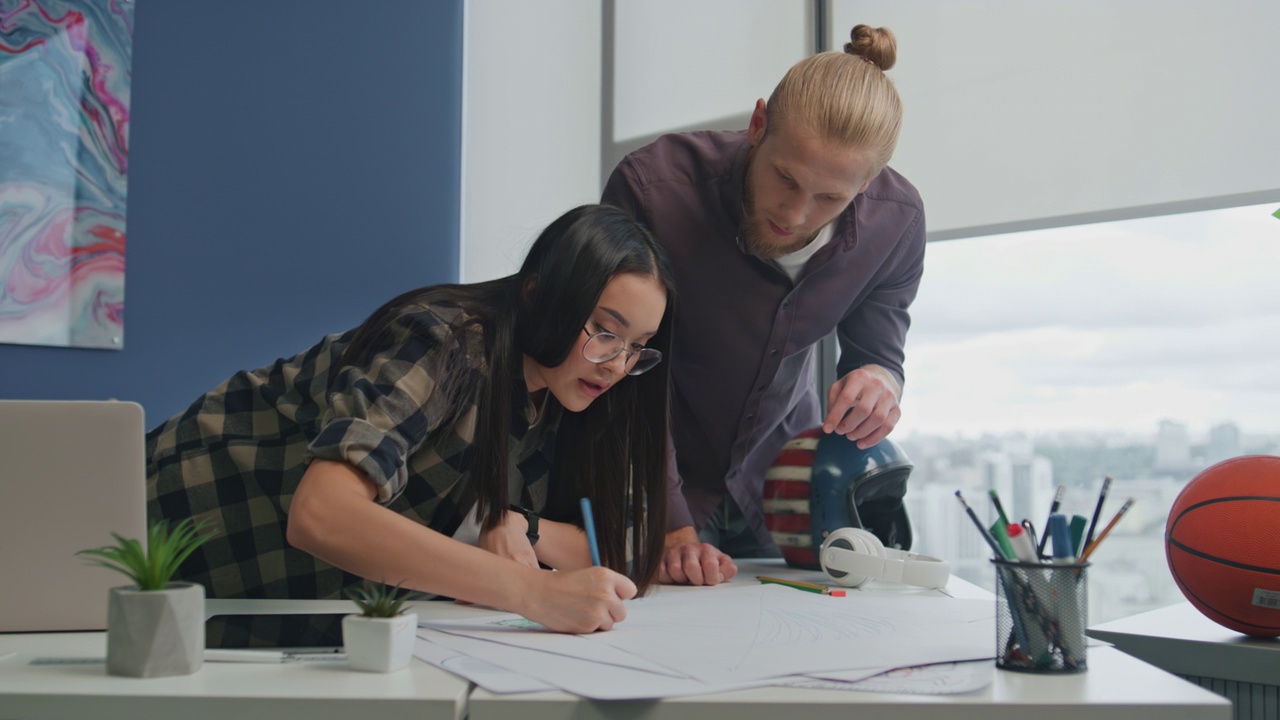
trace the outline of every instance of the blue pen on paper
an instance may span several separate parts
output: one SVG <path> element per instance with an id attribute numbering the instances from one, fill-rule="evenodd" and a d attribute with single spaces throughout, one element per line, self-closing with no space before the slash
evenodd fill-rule
<path id="1" fill-rule="evenodd" d="M 583 497 L 580 501 L 581 510 L 583 516 L 584 528 L 587 538 L 592 562 L 593 566 L 600 566 L 601 563 L 591 503 L 589 498 Z"/>

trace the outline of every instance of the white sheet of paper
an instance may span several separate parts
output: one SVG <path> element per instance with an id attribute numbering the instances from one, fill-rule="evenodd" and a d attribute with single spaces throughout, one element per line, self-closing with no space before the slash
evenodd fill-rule
<path id="1" fill-rule="evenodd" d="M 427 639 L 470 657 L 501 665 L 521 674 L 536 678 L 570 693 L 597 700 L 635 700 L 698 695 L 764 685 L 760 682 L 705 683 L 692 678 L 680 678 L 541 652 L 521 647 L 440 632 L 429 628 L 423 628 L 418 632 Z"/>
<path id="2" fill-rule="evenodd" d="M 710 686 L 737 686 L 791 675 L 835 673 L 991 657 L 994 634 L 994 604 L 989 600 L 967 600 L 930 596 L 855 594 L 840 599 L 775 585 L 711 587 L 683 593 L 661 593 L 627 603 L 628 618 L 608 632 L 571 636 L 543 632 L 511 631 L 520 625 L 519 616 L 505 615 L 459 621 L 428 621 L 423 626 L 542 653 L 534 676 L 565 689 L 576 679 L 557 667 L 571 660 L 589 659 L 597 666 L 605 664 L 621 669 L 657 670 L 646 674 L 676 673 Z M 603 647 L 595 650 L 584 649 L 593 644 Z"/>
<path id="3" fill-rule="evenodd" d="M 778 685 L 794 687 L 892 693 L 923 694 L 958 694 L 975 691 L 984 688 L 994 680 L 995 666 L 993 658 L 984 660 L 956 663 L 945 663 L 920 667 L 895 669 L 860 679 L 845 681 L 814 678 L 804 679 L 796 678 L 779 681 Z"/>
<path id="4" fill-rule="evenodd" d="M 557 688 L 536 679 L 458 652 L 420 637 L 416 640 L 414 653 L 415 657 L 461 677 L 495 694 L 502 694 L 551 691 Z"/>
<path id="5" fill-rule="evenodd" d="M 611 632 L 588 636 L 591 641 L 611 645 L 663 663 L 707 682 L 723 679 L 761 679 L 828 670 L 847 670 L 872 667 L 906 667 L 947 660 L 966 660 L 991 654 L 994 635 L 994 603 L 989 601 L 901 595 L 855 594 L 842 598 L 804 592 L 776 585 L 743 586 L 737 585 L 678 595 L 659 595 L 628 603 L 628 618 Z"/>
<path id="6" fill-rule="evenodd" d="M 546 653 L 676 677 L 685 677 L 682 673 L 664 665 L 650 661 L 627 650 L 588 641 L 585 636 L 551 632 L 516 615 L 500 614 L 475 620 L 469 619 L 421 622 L 419 627 L 427 627 L 451 634 L 538 650 Z"/>

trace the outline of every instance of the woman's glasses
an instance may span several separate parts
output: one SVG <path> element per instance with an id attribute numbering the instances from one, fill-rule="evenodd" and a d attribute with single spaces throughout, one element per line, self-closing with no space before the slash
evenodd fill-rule
<path id="1" fill-rule="evenodd" d="M 584 326 L 582 330 L 588 334 L 588 339 L 582 350 L 584 356 L 588 361 L 598 364 L 607 362 L 624 353 L 626 373 L 633 376 L 640 375 L 656 366 L 662 359 L 661 352 L 653 348 L 630 349 L 622 338 L 603 330 L 592 333 Z"/>

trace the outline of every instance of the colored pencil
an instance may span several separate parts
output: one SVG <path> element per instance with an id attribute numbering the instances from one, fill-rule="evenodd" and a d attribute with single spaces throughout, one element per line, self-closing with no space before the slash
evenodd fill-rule
<path id="1" fill-rule="evenodd" d="M 767 576 L 757 576 L 757 580 L 766 584 L 778 584 L 809 592 L 839 597 L 845 595 L 845 590 L 834 589 L 827 586 L 808 582 L 784 579 Z"/>
<path id="2" fill-rule="evenodd" d="M 1116 514 L 1093 542 L 1088 544 L 1080 557 L 1080 562 L 1084 562 L 1096 549 L 1116 525 L 1123 515 L 1128 511 L 1135 501 L 1133 498 L 1128 498 Z"/>

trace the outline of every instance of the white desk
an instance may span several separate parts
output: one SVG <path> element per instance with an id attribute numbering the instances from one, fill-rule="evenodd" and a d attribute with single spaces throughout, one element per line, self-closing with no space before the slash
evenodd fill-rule
<path id="1" fill-rule="evenodd" d="M 1189 603 L 1179 604 L 1099 625 L 1088 630 L 1088 635 L 1114 644 L 1117 649 L 1228 697 L 1235 703 L 1235 717 L 1239 720 L 1259 720 L 1280 718 L 1280 640 L 1250 637 L 1221 626 L 1208 619 Z"/>
<path id="2" fill-rule="evenodd" d="M 178 718 L 194 720 L 283 720 L 294 717 L 309 720 L 350 720 L 354 718 L 455 720 L 464 717 L 470 684 L 451 674 L 415 660 L 403 671 L 385 674 L 352 671 L 344 660 L 274 664 L 205 662 L 202 669 L 191 675 L 159 678 L 127 678 L 106 675 L 105 664 L 30 665 L 33 658 L 80 658 L 105 657 L 105 633 L 0 634 L 0 720 L 57 718 L 61 720 L 137 720 L 141 718 Z M 446 616 L 469 609 L 442 602 L 416 604 L 420 611 Z M 352 607 L 345 601 L 317 602 L 315 612 L 331 612 Z M 272 612 L 289 612 L 279 602 L 260 601 Z M 294 606 L 293 612 L 306 611 L 306 602 L 284 601 Z M 5 659 L 6 652 L 18 653 Z"/>
<path id="3" fill-rule="evenodd" d="M 0 652 L 17 651 L 17 656 L 0 660 L 0 719 L 43 718 L 108 720 L 150 717 L 241 720 L 402 718 L 454 720 L 469 712 L 471 720 L 621 719 L 688 720 L 793 720 L 848 720 L 852 718 L 948 720 L 1078 720 L 1084 718 L 1139 720 L 1229 720 L 1231 704 L 1224 698 L 1108 647 L 1089 648 L 1087 673 L 1054 677 L 998 671 L 993 684 L 973 694 L 944 696 L 905 695 L 784 688 L 763 688 L 652 702 L 597 703 L 559 692 L 498 696 L 471 687 L 461 679 L 415 660 L 409 669 L 388 675 L 353 672 L 342 661 L 276 665 L 208 663 L 194 675 L 169 678 L 139 679 L 106 676 L 104 665 L 29 665 L 33 657 L 81 657 L 106 655 L 103 633 L 0 635 Z M 459 617 L 492 611 L 437 602 L 417 604 L 417 612 L 438 617 Z M 779 565 L 742 563 L 741 582 L 754 582 L 755 574 L 784 574 Z M 969 597 L 986 592 L 957 579 L 949 589 L 955 594 Z M 914 592 L 894 586 L 883 586 L 884 592 Z M 661 591 L 693 592 L 697 589 L 665 588 Z"/>
<path id="4" fill-rule="evenodd" d="M 470 720 L 550 720 L 554 718 L 626 720 L 637 718 L 668 720 L 851 720 L 858 718 L 888 720 L 1078 720 L 1085 717 L 1121 720 L 1227 720 L 1230 716 L 1230 703 L 1221 697 L 1107 647 L 1091 647 L 1088 652 L 1089 671 L 1083 673 L 1050 677 L 997 670 L 995 682 L 980 692 L 961 695 L 930 696 L 784 688 L 763 688 L 653 702 L 593 702 L 559 692 L 521 695 L 495 695 L 477 688 L 470 697 Z"/>
<path id="5" fill-rule="evenodd" d="M 1088 648 L 1088 669 L 1085 673 L 1050 676 L 996 670 L 994 683 L 978 692 L 960 695 L 911 695 L 770 687 L 659 701 L 613 702 L 590 701 L 562 692 L 498 695 L 476 688 L 469 697 L 470 720 L 548 720 L 564 718 L 575 720 L 720 720 L 852 720 L 859 717 L 880 720 L 1068 720 L 1095 718 L 1122 720 L 1228 720 L 1231 716 L 1230 703 L 1221 697 L 1109 647 L 1097 646 Z M 738 582 L 754 582 L 757 575 L 785 576 L 823 583 L 822 573 L 798 575 L 778 561 L 741 561 Z M 995 598 L 991 592 L 953 577 L 947 592 L 955 596 Z M 933 592 L 897 585 L 872 583 L 876 591 L 908 594 Z M 659 592 L 697 592 L 691 588 L 660 588 Z"/>

